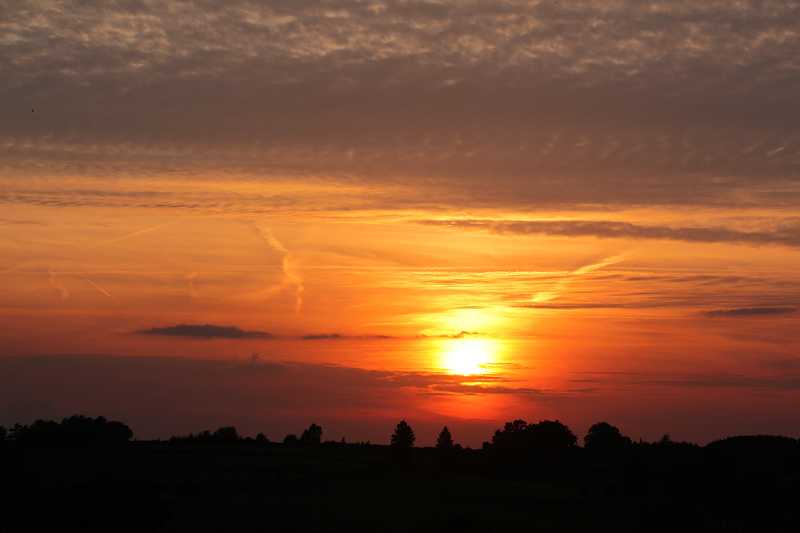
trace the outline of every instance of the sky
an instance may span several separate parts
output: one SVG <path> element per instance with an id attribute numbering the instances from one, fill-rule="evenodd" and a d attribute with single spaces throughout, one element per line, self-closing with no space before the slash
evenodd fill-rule
<path id="1" fill-rule="evenodd" d="M 560 419 L 581 437 L 592 423 L 607 419 L 633 438 L 707 441 L 733 434 L 772 433 L 800 436 L 800 106 L 800 2 L 760 0 L 436 1 L 100 1 L 0 0 L 0 376 L 0 425 L 81 413 L 125 420 L 140 438 L 157 438 L 233 424 L 244 434 L 262 432 L 275 441 L 316 421 L 328 438 L 385 442 L 401 417 L 416 427 L 419 444 L 431 444 L 446 423 L 457 441 L 476 447 L 507 419 Z"/>

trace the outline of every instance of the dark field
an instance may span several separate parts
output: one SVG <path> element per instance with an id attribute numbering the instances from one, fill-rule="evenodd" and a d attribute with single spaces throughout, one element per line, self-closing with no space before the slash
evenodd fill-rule
<path id="1" fill-rule="evenodd" d="M 543 457 L 517 451 L 412 449 L 399 451 L 387 446 L 327 443 L 309 447 L 247 441 L 226 444 L 198 443 L 136 442 L 105 448 L 6 447 L 2 452 L 4 507 L 2 527 L 7 531 L 32 531 L 50 527 L 54 531 L 652 531 L 798 531 L 800 514 L 797 501 L 800 482 L 798 444 L 791 439 L 757 437 L 733 439 L 702 448 L 683 444 L 635 444 L 627 453 L 599 456 L 577 447 L 567 452 Z"/>

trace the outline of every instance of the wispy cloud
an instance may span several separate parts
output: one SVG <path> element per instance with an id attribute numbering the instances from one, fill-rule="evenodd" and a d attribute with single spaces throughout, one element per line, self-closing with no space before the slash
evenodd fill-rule
<path id="1" fill-rule="evenodd" d="M 61 281 L 57 275 L 52 269 L 48 269 L 48 281 L 51 287 L 56 290 L 61 300 L 64 301 L 68 300 L 70 297 L 70 291 L 66 287 Z"/>
<path id="2" fill-rule="evenodd" d="M 195 282 L 199 275 L 197 272 L 191 272 L 186 274 L 185 278 L 187 285 L 187 290 L 191 298 L 199 298 L 199 291 L 196 289 Z"/>
<path id="3" fill-rule="evenodd" d="M 771 390 L 800 390 L 800 375 L 796 374 L 770 375 L 749 375 L 726 373 L 670 374 L 662 375 L 643 373 L 586 372 L 585 376 L 577 377 L 570 381 L 576 383 L 596 385 L 606 384 L 649 387 L 656 386 L 686 388 L 733 388 Z"/>
<path id="4" fill-rule="evenodd" d="M 476 219 L 432 219 L 419 221 L 421 224 L 466 230 L 480 230 L 502 235 L 545 235 L 549 236 L 668 240 L 701 243 L 728 243 L 732 244 L 800 246 L 800 220 L 792 218 L 774 224 L 775 228 L 769 231 L 744 231 L 723 227 L 664 226 L 639 224 L 619 221 L 595 220 L 498 220 Z"/>
<path id="5" fill-rule="evenodd" d="M 97 245 L 100 246 L 104 246 L 118 243 L 143 235 L 156 231 L 163 228 L 169 225 L 165 223 L 141 229 L 131 232 L 125 234 L 108 240 L 103 241 Z"/>
<path id="6" fill-rule="evenodd" d="M 113 295 L 108 291 L 92 280 L 88 278 L 84 278 L 86 282 L 90 284 L 95 290 L 107 298 L 114 299 Z"/>
<path id="7" fill-rule="evenodd" d="M 3 174 L 124 176 L 172 173 L 244 172 L 269 180 L 277 175 L 336 176 L 339 180 L 412 186 L 419 202 L 483 205 L 622 204 L 797 205 L 800 133 L 796 101 L 800 36 L 795 25 L 800 9 L 794 2 L 700 2 L 641 0 L 562 2 L 495 1 L 490 3 L 385 1 L 378 4 L 344 0 L 331 7 L 304 2 L 230 0 L 223 9 L 207 2 L 167 3 L 118 2 L 98 9 L 97 2 L 20 0 L 6 4 L 0 24 L 0 76 L 9 82 L 0 87 L 0 151 Z M 8 191 L 0 200 L 64 205 L 72 201 L 104 204 L 109 198 L 71 198 L 42 192 Z M 142 205 L 194 206 L 187 198 L 141 197 Z"/>
<path id="8" fill-rule="evenodd" d="M 560 297 L 565 291 L 570 283 L 576 278 L 587 275 L 606 267 L 622 262 L 628 256 L 624 254 L 605 258 L 590 264 L 584 265 L 573 270 L 558 279 L 551 289 L 538 292 L 532 296 L 531 301 L 534 305 L 546 303 Z"/>
<path id="9" fill-rule="evenodd" d="M 258 235 L 272 248 L 276 251 L 282 254 L 282 264 L 283 280 L 282 284 L 294 287 L 295 295 L 295 313 L 301 313 L 303 302 L 304 285 L 303 278 L 296 266 L 294 256 L 272 233 L 269 229 L 254 223 L 253 227 Z"/>
<path id="10" fill-rule="evenodd" d="M 179 324 L 171 326 L 158 326 L 141 330 L 135 331 L 136 334 L 178 337 L 242 339 L 283 339 L 307 341 L 369 340 L 409 340 L 430 338 L 435 339 L 461 339 L 472 336 L 481 336 L 481 333 L 464 331 L 454 334 L 432 335 L 413 335 L 357 334 L 335 332 L 321 333 L 307 333 L 298 335 L 288 334 L 279 334 L 263 331 L 246 330 L 235 326 L 212 324 Z"/>
<path id="11" fill-rule="evenodd" d="M 704 315 L 710 318 L 749 318 L 768 317 L 781 316 L 795 313 L 798 310 L 794 307 L 742 307 L 744 308 L 721 309 L 710 310 L 705 312 Z"/>

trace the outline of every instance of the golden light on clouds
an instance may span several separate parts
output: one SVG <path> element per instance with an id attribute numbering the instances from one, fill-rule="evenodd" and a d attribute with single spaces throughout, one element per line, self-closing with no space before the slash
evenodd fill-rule
<path id="1" fill-rule="evenodd" d="M 75 0 L 16 0 L 0 10 L 0 157 L 0 355 L 94 354 L 129 356 L 132 372 L 146 355 L 250 362 L 251 353 L 276 365 L 267 391 L 282 390 L 285 396 L 263 400 L 265 427 L 282 405 L 302 420 L 334 407 L 353 416 L 359 409 L 410 417 L 440 413 L 472 419 L 551 416 L 574 420 L 614 415 L 645 432 L 647 419 L 663 433 L 684 413 L 685 427 L 707 436 L 691 418 L 699 404 L 764 432 L 800 427 L 796 406 L 800 383 L 800 125 L 797 8 L 792 2 L 672 2 L 663 0 L 560 2 L 381 1 L 380 9 L 360 1 L 338 1 L 336 11 L 307 2 L 229 0 L 222 8 L 201 2 L 115 2 L 102 8 Z M 242 389 L 211 380 L 202 402 L 209 405 Z M 44 415 L 0 392 L 0 412 L 17 403 L 25 417 Z M 68 396 L 28 402 L 69 410 Z M 768 417 L 750 406 L 774 392 Z M 228 412 L 252 414 L 252 403 L 243 401 Z M 184 380 L 163 369 L 164 386 Z M 297 363 L 287 381 L 282 361 Z M 296 401 L 300 396 L 320 400 L 313 407 Z M 24 421 L 12 412 L 0 424 Z"/>

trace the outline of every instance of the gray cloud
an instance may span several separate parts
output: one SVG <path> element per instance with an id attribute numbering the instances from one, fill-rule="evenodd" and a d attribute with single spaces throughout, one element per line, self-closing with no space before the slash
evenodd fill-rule
<path id="1" fill-rule="evenodd" d="M 503 376 L 481 376 L 481 386 L 447 374 L 378 371 L 329 365 L 270 362 L 266 358 L 220 361 L 182 358 L 66 355 L 0 358 L 0 374 L 15 377 L 0 388 L 0 424 L 28 423 L 37 418 L 59 418 L 77 413 L 101 415 L 129 422 L 138 438 L 164 437 L 232 424 L 249 436 L 261 431 L 274 440 L 307 426 L 312 420 L 322 424 L 328 437 L 386 442 L 399 417 L 410 420 L 422 442 L 432 443 L 443 423 L 456 430 L 459 441 L 477 445 L 505 420 L 525 416 L 527 401 L 533 406 L 548 402 L 585 414 L 581 422 L 585 427 L 608 413 L 598 406 L 602 386 L 613 385 L 617 391 L 636 386 L 635 397 L 640 398 L 640 388 L 657 386 L 697 390 L 711 388 L 800 391 L 800 378 L 780 367 L 780 375 L 763 377 L 726 374 L 661 375 L 624 372 L 576 373 L 572 387 L 557 391 L 518 386 Z M 500 420 L 475 420 L 455 419 L 426 411 L 419 397 L 448 395 L 509 394 L 524 400 L 514 407 L 523 411 L 503 413 Z M 616 414 L 636 426 L 635 420 L 657 418 L 659 423 L 647 430 L 654 435 L 664 431 L 666 416 L 675 423 L 676 416 L 691 425 L 696 421 L 697 411 L 665 415 L 644 402 L 637 403 L 633 413 L 620 411 Z M 725 428 L 725 432 L 736 432 L 742 425 L 767 418 L 773 431 L 784 432 L 797 421 L 791 416 L 768 417 L 747 410 L 731 412 L 736 423 Z M 719 433 L 719 426 L 694 435 L 702 440 Z M 700 402 L 716 414 L 724 405 Z"/>
<path id="2" fill-rule="evenodd" d="M 302 336 L 302 340 L 338 340 L 343 338 L 341 334 L 332 333 L 330 334 L 310 334 Z"/>
<path id="3" fill-rule="evenodd" d="M 535 391 L 516 387 L 502 377 L 488 377 L 480 388 L 469 385 L 463 390 L 458 386 L 464 377 L 432 373 L 379 371 L 340 366 L 269 361 L 263 358 L 232 361 L 155 357 L 59 355 L 55 356 L 0 357 L 0 373 L 16 377 L 0 390 L 0 424 L 8 425 L 40 418 L 59 418 L 76 413 L 102 414 L 125 420 L 140 438 L 164 437 L 232 423 L 247 435 L 262 431 L 275 439 L 306 426 L 312 418 L 323 424 L 327 435 L 346 435 L 350 438 L 385 442 L 400 416 L 413 420 L 415 429 L 425 428 L 420 439 L 429 434 L 431 441 L 441 427 L 442 417 L 427 411 L 414 400 L 419 395 L 442 394 L 506 394 L 529 398 Z M 497 421 L 451 420 L 453 424 L 462 429 L 461 437 L 474 444 L 489 436 Z M 556 391 L 538 391 L 535 398 L 557 400 L 563 396 Z M 32 390 L 38 391 L 35 399 L 28 393 Z M 198 398 L 202 399 L 202 408 L 198 408 Z"/>
<path id="4" fill-rule="evenodd" d="M 208 324 L 179 324 L 171 326 L 154 327 L 136 331 L 134 333 L 144 335 L 196 338 L 253 339 L 289 339 L 309 341 L 344 340 L 389 340 L 431 338 L 459 339 L 471 336 L 482 336 L 479 332 L 462 331 L 454 334 L 403 336 L 397 336 L 381 334 L 350 334 L 334 332 L 328 333 L 310 333 L 297 336 L 287 335 L 277 335 L 269 332 L 261 331 L 244 330 L 235 326 L 231 326 Z"/>
<path id="5" fill-rule="evenodd" d="M 368 3 L 350 0 L 334 3 L 235 0 L 224 4 L 49 1 L 17 1 L 0 6 L 0 169 L 7 175 L 41 173 L 103 176 L 224 171 L 267 178 L 294 172 L 342 179 L 421 184 L 444 205 L 553 204 L 654 204 L 797 205 L 800 195 L 800 112 L 794 102 L 800 85 L 800 36 L 795 25 L 800 9 L 796 2 L 703 2 L 639 0 L 558 2 L 509 0 L 487 3 L 400 1 Z"/>
<path id="6" fill-rule="evenodd" d="M 599 220 L 541 220 L 537 221 L 513 220 L 455 219 L 435 220 L 423 220 L 418 222 L 427 225 L 459 229 L 488 231 L 496 234 L 521 235 L 547 235 L 556 236 L 669 240 L 702 243 L 730 243 L 735 244 L 800 246 L 800 221 L 792 218 L 784 221 L 773 222 L 774 228 L 767 231 L 744 231 L 723 227 L 680 227 L 645 225 L 626 222 Z"/>
<path id="7" fill-rule="evenodd" d="M 234 339 L 267 339 L 275 337 L 270 333 L 261 331 L 253 331 L 243 330 L 234 326 L 224 326 L 208 324 L 195 325 L 185 324 L 178 324 L 178 325 L 162 327 L 155 327 L 138 331 L 135 333 L 146 335 L 198 338 L 209 339 L 215 338 Z"/>
<path id="8" fill-rule="evenodd" d="M 759 390 L 790 391 L 800 390 L 800 375 L 793 374 L 757 376 L 734 374 L 708 374 L 660 375 L 641 373 L 627 373 L 589 372 L 587 377 L 574 378 L 570 381 L 577 383 L 598 385 L 603 384 L 609 384 L 633 386 L 654 386 L 697 388 L 737 388 Z"/>
<path id="9" fill-rule="evenodd" d="M 352 339 L 371 340 L 390 340 L 399 338 L 399 337 L 388 335 L 350 335 L 339 333 L 317 333 L 315 334 L 308 334 L 300 336 L 300 340 L 348 340 Z"/>
<path id="10" fill-rule="evenodd" d="M 706 317 L 715 318 L 740 318 L 763 317 L 780 316 L 794 313 L 798 310 L 793 307 L 743 307 L 745 308 L 723 309 L 710 310 L 704 313 Z"/>

